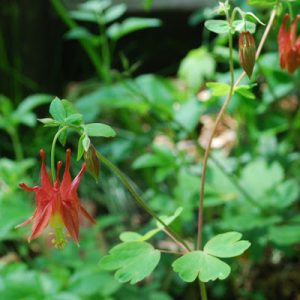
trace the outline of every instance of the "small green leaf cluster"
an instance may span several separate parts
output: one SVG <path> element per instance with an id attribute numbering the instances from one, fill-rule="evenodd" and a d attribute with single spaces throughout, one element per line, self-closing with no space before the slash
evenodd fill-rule
<path id="1" fill-rule="evenodd" d="M 116 22 L 122 17 L 123 17 L 127 10 L 127 6 L 123 3 L 112 5 L 111 1 L 106 0 L 104 1 L 89 1 L 78 6 L 78 9 L 71 12 L 71 17 L 76 20 L 99 24 L 105 27 L 106 35 L 112 40 L 116 41 L 133 32 L 148 28 L 157 27 L 161 25 L 160 20 L 152 18 L 132 17 L 125 18 L 122 22 Z M 104 37 L 92 34 L 86 27 L 77 27 L 70 30 L 66 35 L 67 38 L 72 39 L 84 39 L 90 41 L 95 45 L 104 43 Z"/>
<path id="2" fill-rule="evenodd" d="M 263 25 L 264 25 L 256 15 L 252 12 L 244 12 L 240 7 L 236 7 L 231 11 L 231 8 L 229 4 L 229 0 L 224 2 L 219 2 L 219 10 L 220 14 L 225 14 L 227 20 L 207 20 L 204 25 L 210 31 L 219 34 L 229 34 L 229 33 L 233 34 L 237 32 L 249 31 L 252 35 L 256 30 L 256 26 L 255 21 Z M 241 18 L 240 20 L 236 20 L 237 12 Z M 231 16 L 229 16 L 230 12 L 231 12 Z"/>
<path id="3" fill-rule="evenodd" d="M 224 96 L 228 94 L 230 90 L 230 85 L 225 83 L 215 82 L 207 82 L 206 84 L 208 88 L 210 88 L 212 92 L 212 96 L 216 96 L 216 97 L 220 96 Z M 257 98 L 256 97 L 254 93 L 251 90 L 253 86 L 254 85 L 238 85 L 240 86 L 236 86 L 233 91 L 233 94 L 236 93 L 244 97 L 244 98 L 253 100 Z"/>
<path id="4" fill-rule="evenodd" d="M 95 123 L 85 124 L 83 118 L 82 114 L 78 113 L 76 109 L 71 102 L 65 100 L 61 100 L 57 97 L 51 102 L 49 111 L 52 117 L 53 118 L 47 118 L 39 119 L 39 121 L 43 123 L 45 127 L 58 127 L 58 130 L 62 130 L 59 136 L 59 140 L 63 146 L 65 144 L 67 139 L 68 129 L 72 129 L 78 132 L 80 135 L 78 146 L 77 159 L 79 160 L 85 152 L 87 152 L 91 144 L 90 137 L 106 137 L 104 138 L 114 137 L 116 134 L 114 130 L 108 125 L 101 123 Z"/>

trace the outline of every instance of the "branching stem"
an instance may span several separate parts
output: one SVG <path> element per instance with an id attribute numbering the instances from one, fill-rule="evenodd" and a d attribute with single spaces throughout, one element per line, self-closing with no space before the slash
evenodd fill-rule
<path id="1" fill-rule="evenodd" d="M 164 226 L 164 230 L 176 243 L 176 244 L 180 246 L 185 253 L 191 251 L 191 250 L 184 240 L 166 224 L 160 218 L 144 201 L 141 197 L 136 191 L 128 179 L 126 175 L 104 156 L 99 152 L 97 150 L 97 155 L 101 162 L 114 173 L 118 176 L 121 181 L 125 186 L 139 206 L 142 208 L 150 215 L 161 224 Z"/>
<path id="2" fill-rule="evenodd" d="M 198 224 L 197 245 L 197 249 L 201 249 L 202 239 L 203 217 L 203 208 L 204 194 L 206 173 L 207 169 L 207 165 L 213 139 L 219 124 L 223 116 L 232 97 L 234 90 L 240 83 L 244 77 L 246 73 L 244 72 L 240 75 L 238 79 L 234 82 L 234 75 L 232 55 L 232 36 L 230 32 L 229 34 L 230 63 L 231 85 L 230 90 L 223 104 L 219 113 L 218 114 L 211 133 L 205 152 L 204 156 L 202 174 L 201 178 L 200 191 L 199 201 L 198 218 Z M 267 37 L 269 33 L 273 23 L 276 16 L 277 8 L 277 4 L 272 11 L 268 23 L 261 40 L 256 52 L 256 61 L 260 54 Z"/>

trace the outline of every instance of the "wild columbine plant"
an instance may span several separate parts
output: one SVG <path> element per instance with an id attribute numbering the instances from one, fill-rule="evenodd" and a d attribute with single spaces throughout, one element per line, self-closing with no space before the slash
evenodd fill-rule
<path id="1" fill-rule="evenodd" d="M 203 213 L 204 194 L 207 166 L 213 138 L 219 123 L 233 95 L 238 93 L 246 97 L 252 93 L 250 85 L 238 86 L 247 73 L 249 79 L 253 72 L 255 62 L 259 56 L 277 14 L 281 1 L 271 0 L 265 0 L 259 1 L 259 5 L 273 6 L 264 32 L 256 51 L 255 40 L 256 23 L 263 23 L 251 12 L 245 12 L 237 7 L 232 9 L 228 0 L 219 4 L 219 12 L 226 19 L 210 20 L 205 23 L 206 28 L 214 33 L 227 35 L 228 41 L 230 83 L 211 82 L 206 85 L 212 89 L 213 94 L 219 96 L 226 96 L 222 107 L 217 117 L 206 148 L 203 161 L 199 200 L 197 237 L 194 245 L 187 243 L 185 239 L 177 234 L 170 225 L 181 213 L 184 208 L 179 207 L 172 216 L 159 216 L 147 205 L 136 191 L 127 176 L 123 173 L 94 147 L 91 141 L 91 137 L 115 137 L 115 132 L 110 126 L 100 123 L 85 124 L 82 115 L 78 113 L 71 103 L 66 100 L 54 99 L 50 106 L 50 113 L 52 117 L 39 120 L 47 127 L 58 127 L 53 140 L 51 155 L 51 163 L 52 183 L 47 173 L 45 165 L 45 153 L 41 151 L 42 162 L 41 179 L 41 186 L 31 188 L 21 183 L 22 188 L 36 194 L 37 207 L 32 217 L 20 225 L 25 225 L 33 222 L 32 235 L 28 238 L 31 240 L 39 236 L 48 224 L 53 228 L 56 235 L 54 244 L 59 247 L 64 247 L 66 239 L 64 235 L 69 234 L 75 243 L 79 243 L 79 212 L 93 222 L 94 220 L 81 205 L 77 193 L 77 188 L 86 167 L 97 181 L 99 176 L 100 162 L 114 173 L 122 182 L 131 194 L 136 203 L 150 215 L 156 222 L 152 229 L 143 235 L 135 232 L 123 232 L 120 236 L 121 243 L 112 248 L 107 255 L 101 258 L 100 265 L 102 269 L 115 271 L 115 277 L 121 282 L 128 282 L 134 284 L 142 280 L 152 272 L 158 264 L 163 250 L 155 248 L 149 241 L 160 232 L 164 232 L 178 246 L 178 251 L 170 252 L 176 255 L 181 255 L 171 264 L 173 269 L 183 281 L 188 282 L 198 281 L 202 300 L 207 300 L 205 283 L 216 279 L 225 280 L 229 275 L 232 268 L 222 259 L 242 255 L 250 246 L 250 242 L 241 239 L 242 235 L 238 232 L 227 232 L 216 235 L 202 245 Z M 296 26 L 299 16 L 292 22 L 289 30 L 286 26 L 289 17 L 285 16 L 279 34 L 280 65 L 291 73 L 300 65 L 299 58 L 299 38 L 296 40 Z M 85 158 L 86 163 L 72 182 L 69 171 L 71 151 L 67 150 L 66 168 L 61 184 L 59 178 L 60 161 L 55 171 L 55 146 L 58 139 L 64 146 L 70 129 L 79 135 L 78 144 L 77 159 Z M 235 75 L 233 56 L 234 44 L 234 34 L 239 35 L 239 42 L 240 64 L 244 71 L 236 80 Z M 256 4 L 258 0 L 249 0 L 249 4 Z"/>

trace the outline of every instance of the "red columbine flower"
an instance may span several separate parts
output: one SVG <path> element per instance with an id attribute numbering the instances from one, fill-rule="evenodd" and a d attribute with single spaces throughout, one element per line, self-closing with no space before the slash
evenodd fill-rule
<path id="1" fill-rule="evenodd" d="M 28 240 L 28 242 L 38 237 L 47 226 L 49 223 L 54 231 L 55 237 L 52 242 L 57 248 L 62 248 L 66 245 L 65 228 L 78 246 L 79 228 L 79 213 L 81 212 L 90 222 L 95 223 L 95 221 L 81 205 L 77 193 L 77 191 L 81 178 L 85 171 L 87 165 L 83 164 L 81 169 L 77 176 L 72 181 L 69 169 L 70 167 L 70 159 L 71 151 L 69 148 L 66 152 L 66 165 L 62 181 L 60 184 L 59 173 L 62 163 L 60 160 L 57 164 L 57 173 L 55 181 L 53 185 L 45 168 L 45 154 L 44 150 L 40 150 L 40 154 L 42 159 L 41 174 L 41 186 L 29 187 L 25 184 L 21 182 L 20 187 L 30 192 L 34 192 L 36 196 L 36 204 L 37 206 L 33 215 L 23 223 L 17 226 L 18 227 L 28 225 L 33 221 L 32 232 Z"/>
<path id="2" fill-rule="evenodd" d="M 280 64 L 282 69 L 287 69 L 289 73 L 293 74 L 300 65 L 300 35 L 298 38 L 296 37 L 297 29 L 297 24 L 300 18 L 299 14 L 291 23 L 290 27 L 287 29 L 287 21 L 289 20 L 290 16 L 286 14 L 280 27 L 278 38 L 279 50 L 280 60 Z"/>
<path id="3" fill-rule="evenodd" d="M 246 31 L 247 32 L 242 32 L 239 38 L 239 54 L 240 62 L 244 70 L 248 76 L 250 78 L 252 74 L 255 63 L 256 48 L 255 41 L 253 37 L 250 32 Z"/>

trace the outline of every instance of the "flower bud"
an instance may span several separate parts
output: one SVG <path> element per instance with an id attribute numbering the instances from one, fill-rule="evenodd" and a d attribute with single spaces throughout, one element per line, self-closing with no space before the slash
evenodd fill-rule
<path id="1" fill-rule="evenodd" d="M 248 76 L 250 78 L 252 74 L 255 63 L 256 50 L 255 41 L 253 37 L 250 32 L 246 31 L 248 32 L 242 32 L 239 38 L 239 54 L 240 62 L 244 70 Z"/>
<path id="2" fill-rule="evenodd" d="M 91 143 L 90 145 L 87 152 L 84 153 L 84 157 L 86 164 L 86 168 L 89 173 L 94 177 L 97 182 L 98 182 L 99 175 L 100 171 L 100 162 L 97 156 L 97 153 L 95 148 Z"/>

